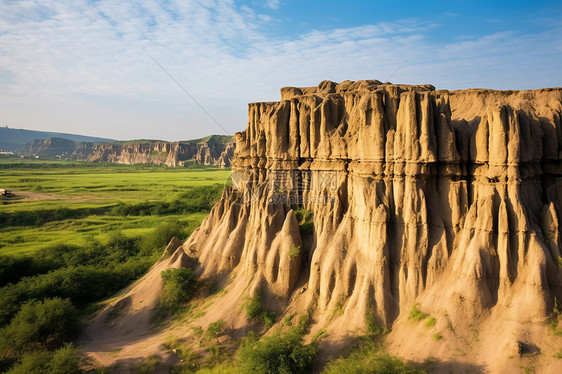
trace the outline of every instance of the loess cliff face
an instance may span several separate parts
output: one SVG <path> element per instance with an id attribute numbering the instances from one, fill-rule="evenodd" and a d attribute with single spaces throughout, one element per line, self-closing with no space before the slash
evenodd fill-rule
<path id="1" fill-rule="evenodd" d="M 249 104 L 247 130 L 237 135 L 237 147 L 232 163 L 234 187 L 226 191 L 202 225 L 182 247 L 188 254 L 199 257 L 204 275 L 232 274 L 234 288 L 242 295 L 261 289 L 271 307 L 288 314 L 313 308 L 315 328 L 327 328 L 331 341 L 365 330 L 365 316 L 373 312 L 392 332 L 386 339 L 391 351 L 415 360 L 434 356 L 486 365 L 494 371 L 510 365 L 509 356 L 524 354 L 524 347 L 538 348 L 550 358 L 561 342 L 549 335 L 544 322 L 553 309 L 555 298 L 562 301 L 562 278 L 559 217 L 562 204 L 562 127 L 562 88 L 527 91 L 499 91 L 476 89 L 457 91 L 437 91 L 430 85 L 413 86 L 386 84 L 377 81 L 335 82 L 323 81 L 318 87 L 281 89 L 281 101 Z M 406 317 L 414 304 L 438 320 L 433 328 L 419 327 Z M 312 212 L 312 233 L 300 228 L 294 212 Z M 438 333 L 445 338 L 435 343 L 430 332 Z"/>
<path id="2" fill-rule="evenodd" d="M 93 162 L 109 162 L 125 164 L 151 164 L 166 165 L 172 167 L 180 166 L 186 162 L 193 162 L 204 165 L 213 165 L 221 167 L 230 167 L 230 160 L 233 155 L 235 145 L 233 142 L 227 143 L 217 143 L 213 144 L 205 143 L 158 142 L 149 143 L 135 142 L 130 143 L 116 144 L 107 143 L 95 145 L 90 152 L 84 155 L 80 155 L 77 159 Z"/>
<path id="3" fill-rule="evenodd" d="M 210 136 L 199 141 L 177 142 L 146 142 L 138 141 L 122 143 L 105 143 L 77 142 L 61 138 L 52 138 L 41 140 L 35 140 L 25 145 L 23 152 L 44 157 L 55 157 L 72 159 L 81 161 L 98 162 L 106 162 L 126 164 L 149 164 L 166 165 L 171 167 L 182 166 L 186 163 L 194 163 L 204 165 L 212 165 L 222 167 L 230 167 L 230 160 L 234 153 L 235 144 L 230 136 Z M 222 141 L 214 141 L 215 137 Z"/>

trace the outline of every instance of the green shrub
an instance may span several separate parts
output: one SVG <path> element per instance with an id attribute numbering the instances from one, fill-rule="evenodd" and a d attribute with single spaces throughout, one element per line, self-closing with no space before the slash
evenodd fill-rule
<path id="1" fill-rule="evenodd" d="M 169 269 L 161 272 L 164 289 L 161 298 L 161 302 L 169 307 L 173 308 L 178 306 L 182 303 L 189 301 L 195 295 L 197 284 L 197 274 L 190 268 L 179 268 L 175 269 Z"/>
<path id="2" fill-rule="evenodd" d="M 20 362 L 14 365 L 6 374 L 42 374 L 46 373 L 53 374 L 75 374 L 82 373 L 80 366 L 81 359 L 78 350 L 71 344 L 52 352 L 42 350 L 29 353 L 23 356 Z"/>
<path id="3" fill-rule="evenodd" d="M 441 334 L 435 333 L 432 335 L 432 339 L 436 341 L 440 340 L 444 337 Z"/>
<path id="4" fill-rule="evenodd" d="M 294 317 L 294 314 L 290 314 L 292 315 L 286 316 L 283 320 L 283 324 L 286 326 L 292 326 L 292 321 Z"/>
<path id="5" fill-rule="evenodd" d="M 52 346 L 56 347 L 75 336 L 78 327 L 77 310 L 69 300 L 56 299 L 46 299 L 42 301 L 30 301 L 22 305 L 19 311 L 7 326 L 0 331 L 0 347 L 2 354 L 10 356 L 19 356 L 24 352 L 33 350 L 40 347 L 45 348 Z"/>
<path id="6" fill-rule="evenodd" d="M 52 353 L 48 351 L 44 350 L 39 350 L 28 353 L 22 357 L 21 361 L 13 365 L 11 369 L 7 371 L 7 373 L 14 374 L 26 374 L 31 373 L 36 374 L 40 374 L 48 372 L 49 363 L 52 357 Z"/>
<path id="7" fill-rule="evenodd" d="M 261 317 L 262 320 L 266 329 L 267 329 L 274 325 L 274 324 L 276 320 L 276 314 L 274 311 L 270 311 L 264 310 L 264 311 Z"/>
<path id="8" fill-rule="evenodd" d="M 218 339 L 224 333 L 227 323 L 225 320 L 221 319 L 210 324 L 208 326 L 205 334 L 207 338 L 212 339 Z"/>
<path id="9" fill-rule="evenodd" d="M 297 258 L 301 254 L 301 250 L 300 246 L 296 246 L 298 247 L 291 247 L 288 252 L 288 258 L 292 260 Z"/>
<path id="10" fill-rule="evenodd" d="M 263 308 L 261 304 L 261 292 L 257 289 L 253 297 L 246 297 L 243 302 L 242 306 L 246 313 L 247 320 L 259 320 L 263 322 L 266 328 L 270 327 L 275 323 L 276 317 L 276 313 L 272 311 L 269 311 Z"/>
<path id="11" fill-rule="evenodd" d="M 419 304 L 417 302 L 412 308 L 412 310 L 410 311 L 408 319 L 412 319 L 416 321 L 420 321 L 423 320 L 429 316 L 429 315 L 423 312 L 418 309 Z"/>
<path id="12" fill-rule="evenodd" d="M 436 319 L 433 317 L 429 317 L 431 318 L 428 318 L 424 325 L 424 326 L 428 328 L 434 326 L 436 323 Z"/>
<path id="13" fill-rule="evenodd" d="M 242 305 L 246 313 L 246 317 L 250 320 L 259 319 L 263 311 L 261 304 L 261 293 L 258 289 L 252 297 L 246 297 Z"/>
<path id="14" fill-rule="evenodd" d="M 317 352 L 317 346 L 315 342 L 309 345 L 303 345 L 303 337 L 306 330 L 299 326 L 291 329 L 285 334 L 278 332 L 270 336 L 266 336 L 257 341 L 252 337 L 247 338 L 242 344 L 239 350 L 237 363 L 242 373 L 261 373 L 265 374 L 284 373 L 309 373 L 312 369 L 312 362 Z"/>
<path id="15" fill-rule="evenodd" d="M 370 306 L 366 314 L 366 319 L 367 329 L 370 334 L 374 336 L 378 336 L 388 334 L 390 331 L 384 324 Z"/>
<path id="16" fill-rule="evenodd" d="M 325 374 L 362 374 L 366 373 L 375 374 L 385 374 L 389 373 L 398 374 L 416 374 L 424 372 L 406 364 L 398 358 L 391 356 L 383 351 L 379 345 L 371 341 L 366 341 L 357 348 L 353 350 L 345 357 L 341 357 L 330 362 L 326 365 L 322 373 Z"/>
<path id="17" fill-rule="evenodd" d="M 170 314 L 176 313 L 180 308 L 182 304 L 190 300 L 195 294 L 198 285 L 196 272 L 189 268 L 179 268 L 177 269 L 169 269 L 162 272 L 161 275 L 163 282 L 163 290 L 159 302 L 153 312 L 152 319 L 154 323 L 160 322 L 167 318 Z"/>
<path id="18" fill-rule="evenodd" d="M 297 221 L 299 225 L 299 230 L 302 238 L 312 235 L 313 231 L 314 231 L 313 212 L 303 208 L 301 208 L 294 211 Z"/>

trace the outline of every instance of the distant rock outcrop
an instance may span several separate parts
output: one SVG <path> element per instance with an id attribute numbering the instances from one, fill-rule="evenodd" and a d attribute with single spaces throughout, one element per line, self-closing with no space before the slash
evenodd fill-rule
<path id="1" fill-rule="evenodd" d="M 44 140 L 38 139 L 34 140 L 24 146 L 22 152 L 27 154 L 31 154 L 46 157 L 56 157 L 60 155 L 67 155 L 72 153 L 76 147 L 76 143 L 74 141 L 62 138 L 52 137 L 53 138 L 43 139 Z M 85 144 L 91 144 L 90 142 Z"/>
<path id="2" fill-rule="evenodd" d="M 145 142 L 128 142 L 123 144 L 115 144 L 109 143 L 94 145 L 89 154 L 78 156 L 77 154 L 77 159 L 93 162 L 108 162 L 126 164 L 155 164 L 171 166 L 171 167 L 182 166 L 187 163 L 194 163 L 204 165 L 213 165 L 221 167 L 229 167 L 231 158 L 234 152 L 235 142 L 225 143 L 217 143 L 213 144 L 203 143 L 161 142 L 143 143 Z"/>
<path id="3" fill-rule="evenodd" d="M 179 142 L 149 141 L 142 140 L 138 141 L 102 143 L 90 143 L 86 142 L 78 143 L 65 139 L 55 138 L 33 141 L 25 146 L 24 152 L 45 157 L 54 157 L 93 162 L 105 162 L 127 164 L 152 164 L 165 165 L 173 167 L 180 166 L 191 163 L 224 167 L 230 167 L 230 160 L 234 153 L 235 144 L 232 137 L 217 135 L 191 141 Z"/>
<path id="4" fill-rule="evenodd" d="M 562 301 L 561 234 L 559 223 L 562 204 L 562 88 L 525 91 L 497 91 L 481 89 L 454 91 L 435 90 L 431 85 L 408 86 L 366 80 L 340 83 L 325 81 L 314 87 L 281 89 L 281 102 L 250 103 L 248 129 L 236 135 L 237 149 L 232 161 L 234 189 L 227 189 L 211 214 L 183 245 L 186 253 L 199 259 L 203 276 L 233 273 L 228 294 L 208 308 L 218 319 L 221 315 L 237 328 L 241 320 L 231 316 L 242 298 L 260 288 L 266 304 L 283 314 L 313 309 L 313 331 L 327 328 L 328 340 L 335 342 L 364 329 L 366 317 L 374 314 L 381 325 L 393 328 L 386 341 L 391 351 L 418 361 L 433 357 L 446 361 L 462 361 L 484 366 L 493 372 L 518 370 L 526 358 L 517 354 L 520 342 L 540 349 L 543 370 L 560 364 L 553 356 L 561 342 L 549 332 L 544 322 L 554 308 L 555 298 Z M 436 319 L 430 324 L 416 324 L 407 318 L 412 308 L 419 308 Z M 309 235 L 300 230 L 294 213 L 304 211 L 311 215 L 313 230 Z"/>

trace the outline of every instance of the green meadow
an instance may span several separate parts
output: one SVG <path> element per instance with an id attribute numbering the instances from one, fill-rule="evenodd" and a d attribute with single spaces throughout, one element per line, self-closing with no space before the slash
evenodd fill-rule
<path id="1" fill-rule="evenodd" d="M 184 241 L 202 221 L 219 198 L 229 178 L 230 171 L 207 167 L 191 168 L 170 168 L 152 165 L 124 165 L 0 158 L 0 188 L 13 191 L 13 196 L 0 196 L 0 372 L 14 373 L 49 372 L 79 373 L 80 360 L 75 347 L 68 343 L 76 338 L 82 318 L 88 315 L 116 292 L 142 276 L 161 255 L 168 241 L 175 235 Z"/>
<path id="2" fill-rule="evenodd" d="M 93 240 L 104 241 L 113 233 L 119 232 L 129 237 L 139 237 L 148 233 L 154 228 L 166 223 L 178 223 L 185 228 L 187 235 L 198 226 L 207 213 L 210 206 L 208 199 L 214 200 L 229 178 L 230 171 L 226 169 L 208 168 L 171 168 L 153 165 L 98 164 L 60 161 L 0 159 L 0 188 L 16 191 L 13 197 L 0 199 L 0 255 L 12 255 L 29 254 L 55 244 L 67 244 L 84 245 Z"/>

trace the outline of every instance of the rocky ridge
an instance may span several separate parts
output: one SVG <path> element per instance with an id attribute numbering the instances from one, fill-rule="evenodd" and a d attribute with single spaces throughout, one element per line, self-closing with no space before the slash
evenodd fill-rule
<path id="1" fill-rule="evenodd" d="M 24 145 L 22 152 L 26 154 L 31 154 L 46 157 L 56 157 L 60 155 L 67 155 L 73 153 L 78 144 L 73 141 L 68 139 L 55 137 L 45 139 L 37 139 L 30 142 Z M 93 144 L 91 143 L 81 143 L 84 144 Z"/>
<path id="2" fill-rule="evenodd" d="M 129 142 L 122 144 L 100 144 L 93 146 L 90 152 L 83 156 L 76 158 L 91 162 L 108 162 L 126 164 L 143 164 L 147 163 L 151 164 L 166 165 L 171 167 L 182 166 L 187 162 L 192 162 L 203 165 L 213 165 L 221 167 L 229 167 L 231 158 L 234 152 L 235 145 L 233 142 L 227 143 L 193 143 L 171 142 L 153 142 L 149 143 L 135 142 Z"/>
<path id="3" fill-rule="evenodd" d="M 37 155 L 45 157 L 57 157 L 90 162 L 106 162 L 126 164 L 149 164 L 166 165 L 171 167 L 182 166 L 187 163 L 194 163 L 204 165 L 212 165 L 222 167 L 229 167 L 231 158 L 234 152 L 235 143 L 227 137 L 221 141 L 215 141 L 215 137 L 212 136 L 199 141 L 179 142 L 148 141 L 114 142 L 103 143 L 77 142 L 60 138 L 51 138 L 43 140 L 35 140 L 24 147 L 24 153 Z"/>
<path id="4" fill-rule="evenodd" d="M 432 357 L 445 361 L 458 361 L 496 372 L 531 362 L 538 371 L 555 372 L 560 363 L 552 356 L 561 343 L 548 332 L 545 322 L 555 306 L 555 300 L 562 300 L 562 265 L 559 219 L 562 202 L 562 127 L 562 88 L 523 91 L 500 91 L 477 89 L 454 91 L 436 90 L 430 85 L 397 85 L 371 80 L 353 82 L 322 82 L 316 87 L 281 89 L 281 101 L 249 104 L 247 130 L 236 135 L 237 146 L 232 162 L 234 188 L 226 190 L 210 215 L 181 248 L 189 255 L 200 259 L 202 276 L 220 276 L 230 279 L 228 294 L 209 308 L 237 326 L 245 325 L 243 318 L 231 316 L 242 298 L 260 289 L 266 303 L 281 314 L 313 309 L 313 333 L 324 327 L 328 333 L 327 343 L 336 344 L 365 329 L 366 315 L 375 314 L 382 325 L 393 329 L 386 339 L 389 350 L 409 359 L 422 360 Z M 431 328 L 416 325 L 407 318 L 414 305 L 437 319 Z M 303 234 L 294 212 L 309 212 L 312 217 L 313 233 Z M 540 357 L 528 358 L 523 347 L 532 347 L 543 353 Z"/>

